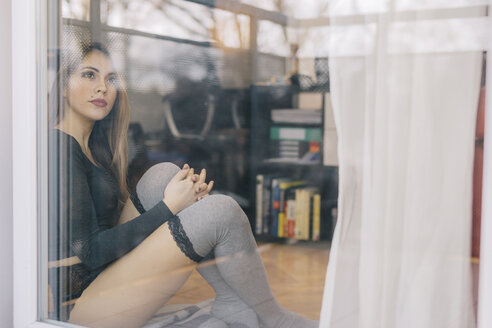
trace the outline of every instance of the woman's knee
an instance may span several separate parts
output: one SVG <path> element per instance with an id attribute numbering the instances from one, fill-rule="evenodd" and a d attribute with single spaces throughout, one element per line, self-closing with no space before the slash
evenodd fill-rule
<path id="1" fill-rule="evenodd" d="M 136 191 L 139 199 L 144 208 L 147 210 L 151 208 L 160 201 L 162 201 L 165 189 L 170 180 L 178 173 L 180 169 L 177 165 L 167 162 L 162 163 L 158 163 L 147 170 L 137 184 Z"/>
<path id="2" fill-rule="evenodd" d="M 202 257 L 206 256 L 215 246 L 223 240 L 231 238 L 231 233 L 238 233 L 242 236 L 247 236 L 251 231 L 250 225 L 246 215 L 238 204 L 233 198 L 223 195 L 215 194 L 206 197 L 193 205 L 178 213 L 179 221 L 181 222 L 184 233 L 185 232 L 197 254 Z"/>
<path id="3" fill-rule="evenodd" d="M 224 195 L 219 194 L 215 194 L 207 197 L 201 201 L 206 203 L 214 215 L 211 216 L 217 220 L 219 224 L 223 224 L 227 226 L 241 224 L 250 224 L 245 214 L 239 205 L 232 197 Z"/>

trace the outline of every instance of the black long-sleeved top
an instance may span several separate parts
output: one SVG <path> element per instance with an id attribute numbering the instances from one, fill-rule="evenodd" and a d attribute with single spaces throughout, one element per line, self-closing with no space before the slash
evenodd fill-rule
<path id="1" fill-rule="evenodd" d="M 49 164 L 49 221 L 48 225 L 49 239 L 48 261 L 55 261 L 77 256 L 82 262 L 69 266 L 53 266 L 49 271 L 49 283 L 54 295 L 55 305 L 55 319 L 66 320 L 71 308 L 61 304 L 79 297 L 83 290 L 111 263 L 132 250 L 161 225 L 174 216 L 162 201 L 138 217 L 121 225 L 117 225 L 120 214 L 118 203 L 118 182 L 109 170 L 95 165 L 86 157 L 77 141 L 71 136 L 59 130 L 51 130 L 49 136 L 50 153 Z"/>

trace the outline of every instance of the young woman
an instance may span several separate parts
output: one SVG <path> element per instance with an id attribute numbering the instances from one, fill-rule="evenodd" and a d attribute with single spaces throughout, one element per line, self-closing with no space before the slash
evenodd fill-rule
<path id="1" fill-rule="evenodd" d="M 210 316 L 197 323 L 196 327 L 255 327 L 302 328 L 317 327 L 319 323 L 304 318 L 281 307 L 274 298 L 246 216 L 234 200 L 222 195 L 209 195 L 214 182 L 207 183 L 204 169 L 198 176 L 187 164 L 181 169 L 170 163 L 157 164 L 147 171 L 137 184 L 136 193 L 128 195 L 126 183 L 127 153 L 127 131 L 129 119 L 129 104 L 122 82 L 112 65 L 108 51 L 98 43 L 82 47 L 81 54 L 67 59 L 51 94 L 54 111 L 53 128 L 50 132 L 50 145 L 57 145 L 51 153 L 50 216 L 49 289 L 54 301 L 53 318 L 91 327 L 138 327 L 146 323 L 161 306 L 178 291 L 195 267 L 214 288 L 217 295 Z"/>

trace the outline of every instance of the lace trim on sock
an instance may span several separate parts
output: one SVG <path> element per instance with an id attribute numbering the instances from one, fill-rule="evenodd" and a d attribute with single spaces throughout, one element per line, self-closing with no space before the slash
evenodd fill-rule
<path id="1" fill-rule="evenodd" d="M 135 207 L 141 215 L 142 214 L 146 212 L 146 211 L 140 201 L 136 192 L 131 192 L 130 194 L 130 198 Z"/>
<path id="2" fill-rule="evenodd" d="M 204 258 L 196 253 L 194 249 L 192 244 L 183 228 L 181 223 L 179 217 L 175 216 L 168 220 L 169 228 L 174 240 L 183 253 L 189 258 L 193 261 L 199 262 Z"/>

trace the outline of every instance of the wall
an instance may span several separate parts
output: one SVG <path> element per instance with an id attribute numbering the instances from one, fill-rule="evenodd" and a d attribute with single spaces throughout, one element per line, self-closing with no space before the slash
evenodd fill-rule
<path id="1" fill-rule="evenodd" d="M 0 165 L 0 226 L 0 327 L 13 327 L 13 322 L 12 314 L 13 310 L 12 300 L 13 294 L 12 289 L 13 277 L 12 236 L 13 232 L 12 221 L 12 117 L 11 56 L 11 1 L 3 1 L 1 6 L 2 12 L 0 16 L 0 42 L 3 50 L 0 54 L 0 99 L 0 152 L 1 156 Z"/>

